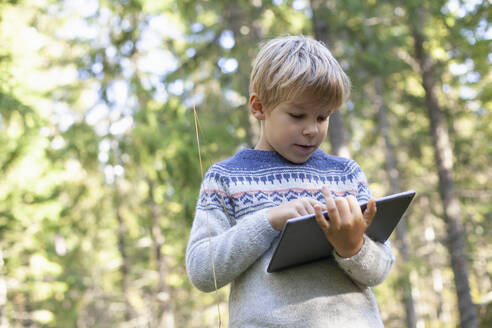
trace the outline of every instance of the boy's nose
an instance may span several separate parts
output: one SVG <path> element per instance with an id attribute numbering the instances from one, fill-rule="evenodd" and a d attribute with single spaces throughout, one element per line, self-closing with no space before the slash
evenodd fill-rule
<path id="1" fill-rule="evenodd" d="M 317 124 L 309 124 L 303 128 L 303 134 L 308 136 L 310 135 L 314 135 L 318 132 L 318 128 Z"/>

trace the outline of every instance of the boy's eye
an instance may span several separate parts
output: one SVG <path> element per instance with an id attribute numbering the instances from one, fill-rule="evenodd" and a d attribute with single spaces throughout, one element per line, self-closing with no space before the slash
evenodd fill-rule
<path id="1" fill-rule="evenodd" d="M 293 118 L 297 119 L 301 119 L 303 116 L 303 114 L 298 114 L 290 113 L 289 115 Z"/>
<path id="2" fill-rule="evenodd" d="M 328 117 L 326 116 L 327 117 L 323 116 L 319 116 L 321 117 L 318 117 L 318 121 L 321 122 L 325 121 Z"/>

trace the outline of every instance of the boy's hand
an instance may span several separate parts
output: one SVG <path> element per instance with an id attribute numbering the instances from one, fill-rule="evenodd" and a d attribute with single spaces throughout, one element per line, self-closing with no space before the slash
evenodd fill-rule
<path id="1" fill-rule="evenodd" d="M 283 228 L 285 222 L 289 219 L 297 217 L 315 213 L 314 206 L 318 206 L 320 208 L 324 210 L 325 206 L 319 202 L 313 199 L 309 198 L 300 198 L 282 204 L 271 209 L 266 212 L 267 218 L 270 223 L 274 229 L 279 230 Z"/>
<path id="2" fill-rule="evenodd" d="M 314 205 L 315 215 L 316 220 L 323 231 L 327 239 L 331 243 L 338 255 L 345 258 L 355 255 L 361 248 L 363 244 L 363 234 L 372 221 L 376 213 L 376 204 L 374 199 L 369 200 L 366 210 L 362 213 L 358 202 L 354 196 L 340 197 L 333 199 L 330 192 L 326 186 L 322 188 L 325 198 L 327 211 L 329 218 L 329 222 L 322 214 L 322 207 L 318 205 Z"/>

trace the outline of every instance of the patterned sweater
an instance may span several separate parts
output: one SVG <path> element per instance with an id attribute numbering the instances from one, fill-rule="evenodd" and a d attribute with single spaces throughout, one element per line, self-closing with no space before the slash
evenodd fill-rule
<path id="1" fill-rule="evenodd" d="M 360 202 L 368 201 L 370 194 L 366 179 L 359 165 L 352 160 L 328 155 L 318 148 L 304 164 L 294 164 L 272 151 L 244 149 L 231 158 L 214 165 L 207 171 L 202 184 L 186 254 L 187 272 L 192 283 L 202 291 L 214 291 L 214 284 L 210 246 L 212 250 L 218 289 L 231 283 L 229 302 L 229 327 L 372 327 L 383 327 L 376 301 L 370 287 L 382 282 L 388 274 L 394 259 L 390 246 L 373 241 L 365 236 L 361 250 L 351 258 L 341 258 L 334 252 L 330 258 L 273 273 L 266 271 L 276 241 L 281 233 L 272 228 L 264 213 L 270 208 L 300 197 L 309 197 L 325 202 L 320 188 L 327 184 L 334 196 L 354 195 Z"/>

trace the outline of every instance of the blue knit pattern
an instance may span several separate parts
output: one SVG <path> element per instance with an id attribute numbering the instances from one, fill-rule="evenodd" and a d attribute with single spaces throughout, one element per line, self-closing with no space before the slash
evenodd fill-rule
<path id="1" fill-rule="evenodd" d="M 230 218 L 237 220 L 262 208 L 276 206 L 288 201 L 302 197 L 308 197 L 324 203 L 324 197 L 321 190 L 322 185 L 328 185 L 333 196 L 343 196 L 352 195 L 356 196 L 359 202 L 368 201 L 370 195 L 366 179 L 359 165 L 353 160 L 328 155 L 319 149 L 315 151 L 308 161 L 302 164 L 293 164 L 274 152 L 249 149 L 243 149 L 230 159 L 217 163 L 210 168 L 205 175 L 197 206 L 198 210 L 226 210 Z"/>

